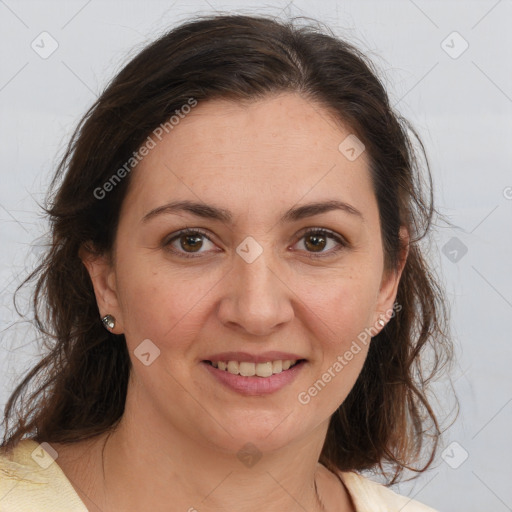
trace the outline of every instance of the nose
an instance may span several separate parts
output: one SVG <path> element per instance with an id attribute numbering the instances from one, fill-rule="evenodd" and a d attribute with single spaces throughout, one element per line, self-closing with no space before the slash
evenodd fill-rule
<path id="1" fill-rule="evenodd" d="M 292 320 L 294 316 L 293 301 L 293 293 L 281 277 L 275 261 L 271 261 L 265 256 L 268 251 L 264 251 L 253 263 L 248 263 L 238 256 L 235 257 L 234 266 L 226 278 L 227 285 L 218 309 L 218 317 L 223 324 L 242 333 L 260 336 L 268 335 Z"/>

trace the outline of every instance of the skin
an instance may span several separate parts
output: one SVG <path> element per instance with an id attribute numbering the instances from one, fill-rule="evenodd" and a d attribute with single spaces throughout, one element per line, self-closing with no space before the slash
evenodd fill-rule
<path id="1" fill-rule="evenodd" d="M 198 104 L 135 168 L 122 210 L 112 259 L 80 253 L 92 279 L 101 316 L 108 313 L 116 317 L 115 333 L 125 335 L 133 365 L 124 415 L 115 433 L 70 446 L 58 445 L 59 463 L 90 510 L 166 510 L 201 511 L 312 510 L 354 510 L 350 497 L 336 476 L 318 463 L 330 417 L 351 390 L 364 363 L 368 344 L 306 406 L 298 401 L 298 394 L 309 389 L 366 328 L 375 327 L 379 317 L 392 309 L 406 253 L 397 271 L 385 273 L 378 208 L 372 188 L 366 152 L 351 162 L 337 148 L 350 132 L 318 105 L 288 92 L 246 104 L 215 100 Z M 241 349 L 253 353 L 275 350 L 297 353 L 308 360 L 293 383 L 270 395 L 246 397 L 220 385 L 200 363 L 210 353 Z M 232 224 L 182 212 L 157 215 L 146 222 L 141 220 L 149 211 L 175 200 L 190 200 L 230 210 Z M 363 218 L 337 209 L 291 222 L 278 223 L 289 208 L 326 200 L 342 200 L 358 210 Z M 203 229 L 211 240 L 201 237 L 202 247 L 189 258 L 178 238 L 165 246 L 171 235 L 186 227 Z M 325 228 L 348 240 L 346 247 L 327 237 L 318 257 L 304 228 Z M 160 356 L 149 366 L 142 365 L 133 352 L 147 338 L 160 348 Z M 247 263 L 235 250 L 248 235 L 254 238 L 264 251 L 253 263 Z M 263 455 L 256 464 L 248 468 L 235 456 L 248 441 Z M 314 491 L 315 477 L 321 502 Z"/>

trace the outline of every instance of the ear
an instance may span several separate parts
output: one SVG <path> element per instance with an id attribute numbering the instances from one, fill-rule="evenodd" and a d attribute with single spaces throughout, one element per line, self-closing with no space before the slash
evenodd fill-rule
<path id="1" fill-rule="evenodd" d="M 410 237 L 406 228 L 402 226 L 399 232 L 401 244 L 398 267 L 383 273 L 383 276 L 379 290 L 374 320 L 374 324 L 380 331 L 394 314 L 395 309 L 394 305 L 398 289 L 399 282 L 409 253 L 409 245 Z M 379 319 L 384 320 L 385 324 L 380 326 L 378 323 Z M 398 304 L 400 310 L 402 306 Z"/>
<path id="2" fill-rule="evenodd" d="M 110 314 L 115 318 L 115 326 L 110 332 L 116 334 L 122 334 L 123 330 L 123 320 L 117 293 L 116 275 L 114 266 L 110 257 L 106 255 L 99 255 L 83 244 L 79 251 L 79 256 L 88 272 L 92 282 L 98 307 L 100 314 L 99 322 L 105 315 Z"/>

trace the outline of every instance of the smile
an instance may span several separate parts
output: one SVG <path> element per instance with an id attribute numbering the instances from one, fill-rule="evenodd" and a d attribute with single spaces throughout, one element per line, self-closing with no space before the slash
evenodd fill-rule
<path id="1" fill-rule="evenodd" d="M 226 371 L 234 375 L 240 375 L 246 377 L 258 376 L 257 377 L 267 378 L 273 375 L 278 374 L 289 369 L 297 364 L 299 360 L 277 360 L 259 363 L 240 361 L 206 361 L 218 370 Z"/>
<path id="2" fill-rule="evenodd" d="M 305 359 L 298 360 L 280 360 L 270 361 L 262 363 L 230 361 L 217 361 L 203 360 L 201 364 L 214 380 L 230 390 L 240 394 L 248 396 L 265 395 L 276 392 L 293 382 L 293 381 L 307 364 Z M 274 366 L 275 365 L 276 373 L 274 373 Z M 272 373 L 269 373 L 272 367 Z"/>

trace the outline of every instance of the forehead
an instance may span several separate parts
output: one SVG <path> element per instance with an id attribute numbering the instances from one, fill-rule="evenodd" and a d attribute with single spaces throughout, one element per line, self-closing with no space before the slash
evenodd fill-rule
<path id="1" fill-rule="evenodd" d="M 174 198 L 202 200 L 213 204 L 217 198 L 229 198 L 231 205 L 240 200 L 240 207 L 245 209 L 259 205 L 269 207 L 264 201 L 297 202 L 306 194 L 311 201 L 314 194 L 323 196 L 333 191 L 343 194 L 343 199 L 361 202 L 371 190 L 366 154 L 362 153 L 360 157 L 351 162 L 339 149 L 340 144 L 351 134 L 350 129 L 338 121 L 322 106 L 295 94 L 287 93 L 250 102 L 236 102 L 224 100 L 211 100 L 199 103 L 172 128 L 138 165 L 133 172 L 131 185 L 128 193 L 141 210 L 145 210 Z"/>
<path id="2" fill-rule="evenodd" d="M 318 159 L 320 153 L 332 154 L 337 152 L 341 137 L 349 134 L 350 130 L 337 121 L 325 108 L 296 94 L 284 93 L 262 99 L 240 102 L 229 101 L 224 99 L 212 100 L 200 103 L 175 126 L 170 133 L 164 135 L 161 146 L 166 145 L 168 149 L 180 147 L 180 152 L 192 156 L 196 154 L 195 148 L 225 158 L 233 157 L 241 159 L 246 154 L 277 155 L 284 152 L 287 156 L 296 155 L 295 160 L 300 160 L 309 156 Z"/>

